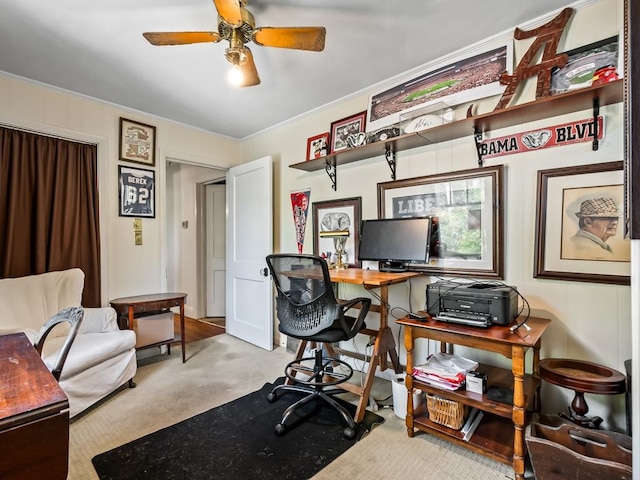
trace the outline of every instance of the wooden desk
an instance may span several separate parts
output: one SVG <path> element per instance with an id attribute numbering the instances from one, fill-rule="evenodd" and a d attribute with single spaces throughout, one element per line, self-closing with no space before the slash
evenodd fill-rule
<path id="1" fill-rule="evenodd" d="M 379 289 L 380 305 L 371 305 L 370 311 L 379 313 L 379 329 L 363 329 L 358 333 L 376 337 L 373 351 L 367 372 L 362 386 L 351 383 L 347 383 L 340 385 L 343 389 L 360 396 L 355 417 L 356 424 L 361 422 L 364 417 L 377 366 L 383 372 L 387 367 L 387 355 L 391 360 L 394 369 L 398 374 L 401 370 L 392 332 L 388 325 L 388 287 L 394 284 L 401 283 L 419 275 L 419 273 L 411 272 L 394 273 L 354 268 L 330 270 L 330 275 L 332 282 L 362 285 L 366 290 Z M 340 349 L 341 354 L 349 355 L 351 353 Z"/>
<path id="2" fill-rule="evenodd" d="M 0 461 L 0 479 L 5 480 L 66 480 L 68 471 L 69 433 L 69 404 L 66 396 L 24 333 L 0 336 Z"/>
<path id="3" fill-rule="evenodd" d="M 120 298 L 110 301 L 111 306 L 115 309 L 120 319 L 119 323 L 121 327 L 132 329 L 134 328 L 135 315 L 140 314 L 161 313 L 167 311 L 172 307 L 180 307 L 180 338 L 175 337 L 170 340 L 147 346 L 146 347 L 156 346 L 165 344 L 169 346 L 169 344 L 180 340 L 182 349 L 182 362 L 186 362 L 185 341 L 184 306 L 186 300 L 187 294 L 183 293 L 161 293 L 127 297 Z"/>
<path id="4" fill-rule="evenodd" d="M 408 434 L 412 438 L 415 428 L 435 435 L 512 466 L 518 479 L 524 479 L 526 453 L 524 435 L 527 407 L 533 398 L 534 410 L 540 411 L 540 399 L 539 355 L 542 335 L 551 320 L 531 317 L 527 323 L 532 330 L 521 329 L 512 334 L 507 326 L 494 326 L 487 328 L 459 325 L 436 321 L 423 312 L 428 318 L 424 323 L 407 317 L 396 321 L 405 327 L 404 341 L 407 352 L 407 371 L 406 382 L 408 397 L 406 423 Z M 501 354 L 511 360 L 511 371 L 482 364 L 478 370 L 488 374 L 488 386 L 513 389 L 513 405 L 495 402 L 484 395 L 463 390 L 447 391 L 429 385 L 413 377 L 412 372 L 414 363 L 413 350 L 417 337 L 440 341 L 441 351 L 445 352 L 448 344 L 464 346 Z M 412 393 L 414 388 L 482 410 L 486 414 L 469 441 L 464 441 L 460 432 L 430 421 L 426 409 L 414 410 Z M 525 375 L 525 355 L 528 348 L 533 348 L 532 375 Z"/>

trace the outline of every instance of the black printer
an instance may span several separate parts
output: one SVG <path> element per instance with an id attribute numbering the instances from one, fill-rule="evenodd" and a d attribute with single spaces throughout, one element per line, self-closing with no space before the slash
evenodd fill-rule
<path id="1" fill-rule="evenodd" d="M 427 310 L 430 315 L 437 320 L 483 327 L 494 325 L 509 325 L 518 315 L 518 295 L 516 287 L 488 282 L 473 282 L 467 283 L 444 281 L 428 284 L 426 290 Z"/>

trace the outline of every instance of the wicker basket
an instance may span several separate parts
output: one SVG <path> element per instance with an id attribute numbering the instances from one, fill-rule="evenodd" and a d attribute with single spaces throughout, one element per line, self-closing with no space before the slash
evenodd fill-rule
<path id="1" fill-rule="evenodd" d="M 464 423 L 466 411 L 466 406 L 463 404 L 455 401 L 449 400 L 433 395 L 427 395 L 427 406 L 430 420 L 435 423 L 457 430 L 461 429 Z"/>

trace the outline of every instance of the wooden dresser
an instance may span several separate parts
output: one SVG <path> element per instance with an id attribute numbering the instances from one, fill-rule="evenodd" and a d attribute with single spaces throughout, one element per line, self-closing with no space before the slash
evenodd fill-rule
<path id="1" fill-rule="evenodd" d="M 63 480 L 67 478 L 69 445 L 69 408 L 68 399 L 26 336 L 22 333 L 0 336 L 0 453 L 0 479 L 5 480 Z"/>

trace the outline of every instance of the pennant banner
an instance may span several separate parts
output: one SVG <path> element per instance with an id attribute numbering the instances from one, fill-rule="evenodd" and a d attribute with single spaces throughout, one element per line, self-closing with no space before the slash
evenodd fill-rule
<path id="1" fill-rule="evenodd" d="M 595 128 L 593 118 L 582 120 L 544 128 L 534 131 L 499 137 L 481 142 L 478 147 L 480 156 L 484 159 L 537 150 L 583 142 L 593 141 Z M 604 139 L 604 120 L 602 116 L 597 116 L 598 130 L 598 140 Z"/>
<path id="2" fill-rule="evenodd" d="M 307 189 L 303 191 L 293 192 L 290 194 L 292 207 L 294 224 L 296 232 L 296 237 L 298 253 L 302 253 L 303 249 L 304 240 L 307 218 L 311 189 Z"/>

